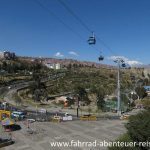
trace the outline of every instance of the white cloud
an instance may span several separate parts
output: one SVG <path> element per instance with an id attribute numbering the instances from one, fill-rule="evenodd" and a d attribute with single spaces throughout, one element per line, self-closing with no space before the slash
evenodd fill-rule
<path id="1" fill-rule="evenodd" d="M 59 52 L 58 52 L 54 55 L 57 57 L 64 57 L 64 55 Z"/>
<path id="2" fill-rule="evenodd" d="M 130 65 L 131 66 L 133 66 L 142 65 L 143 63 L 139 61 L 135 60 L 130 60 L 127 58 L 123 56 L 112 56 L 107 58 L 110 60 L 114 60 L 113 61 L 117 59 L 118 58 L 123 59 L 125 62 L 126 63 Z"/>
<path id="3" fill-rule="evenodd" d="M 132 60 L 128 60 L 127 63 L 132 66 L 140 65 L 144 64 L 138 61 Z"/>
<path id="4" fill-rule="evenodd" d="M 113 61 L 117 59 L 117 58 L 124 59 L 122 60 L 127 61 L 129 59 L 123 56 L 112 56 L 107 58 L 110 60 L 114 60 Z"/>
<path id="5" fill-rule="evenodd" d="M 75 52 L 73 51 L 69 51 L 71 52 L 67 52 L 71 55 L 77 56 L 79 55 Z"/>

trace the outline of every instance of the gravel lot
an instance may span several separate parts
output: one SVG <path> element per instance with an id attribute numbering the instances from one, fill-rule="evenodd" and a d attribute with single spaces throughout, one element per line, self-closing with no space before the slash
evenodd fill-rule
<path id="1" fill-rule="evenodd" d="M 15 144 L 8 146 L 4 148 L 1 148 L 1 150 L 104 150 L 108 148 L 104 147 L 100 147 L 98 144 L 96 147 L 91 147 L 82 146 L 84 147 L 78 146 L 76 147 L 71 145 L 70 147 L 66 147 L 62 146 L 61 147 L 55 146 L 57 147 L 52 147 L 50 142 L 71 142 L 72 140 L 75 142 L 79 141 L 82 142 L 93 142 L 96 140 L 97 142 L 108 141 L 108 142 L 113 141 L 120 135 L 126 131 L 125 126 L 124 128 L 125 121 L 117 120 L 112 120 L 102 119 L 104 120 L 94 121 L 81 121 L 77 120 L 68 122 L 55 123 L 51 122 L 35 122 L 30 125 L 30 129 L 31 127 L 33 131 L 33 134 L 29 134 L 27 131 L 27 127 L 25 122 L 18 122 L 21 126 L 22 130 L 15 131 L 12 133 L 12 137 L 15 141 Z"/>

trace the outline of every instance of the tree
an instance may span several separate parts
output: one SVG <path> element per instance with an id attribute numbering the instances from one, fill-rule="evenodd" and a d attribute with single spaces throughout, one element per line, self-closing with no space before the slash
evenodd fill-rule
<path id="1" fill-rule="evenodd" d="M 104 98 L 106 93 L 105 94 L 105 90 L 102 86 L 98 87 L 93 86 L 91 89 L 91 92 L 95 94 L 96 96 L 96 100 L 97 108 L 103 110 L 104 110 L 105 106 L 105 102 Z"/>
<path id="2" fill-rule="evenodd" d="M 143 86 L 148 86 L 149 84 L 149 79 L 147 78 L 146 77 L 143 81 Z"/>
<path id="3" fill-rule="evenodd" d="M 142 71 L 142 77 L 145 77 L 144 71 Z"/>
<path id="4" fill-rule="evenodd" d="M 2 65 L 2 69 L 5 70 L 7 70 L 7 65 L 6 61 L 3 61 Z"/>
<path id="5" fill-rule="evenodd" d="M 89 100 L 87 91 L 85 90 L 86 89 L 80 86 L 76 86 L 78 87 L 75 87 L 75 94 L 79 96 L 78 97 L 79 101 L 83 101 L 84 102 L 88 105 L 90 102 L 90 100 Z"/>
<path id="6" fill-rule="evenodd" d="M 136 89 L 135 90 L 140 99 L 142 99 L 147 96 L 146 89 L 145 91 L 144 87 L 136 87 Z"/>
<path id="7" fill-rule="evenodd" d="M 97 89 L 96 93 L 97 99 L 97 105 L 98 109 L 101 109 L 103 111 L 105 107 L 105 100 L 104 99 L 105 95 L 105 91 L 103 87 L 99 87 L 101 88 Z"/>
<path id="8" fill-rule="evenodd" d="M 141 101 L 145 109 L 150 109 L 150 99 L 144 99 Z"/>
<path id="9" fill-rule="evenodd" d="M 16 105 L 20 105 L 22 102 L 21 98 L 18 96 L 18 93 L 14 93 L 13 97 L 15 102 L 16 102 Z"/>
<path id="10" fill-rule="evenodd" d="M 140 142 L 144 142 L 148 141 L 149 143 L 150 139 L 150 116 L 149 118 L 150 114 L 150 110 L 146 111 L 145 111 L 134 116 L 129 117 L 129 122 L 126 126 L 126 127 L 128 131 L 127 133 L 128 133 L 132 140 L 138 143 Z M 149 146 L 148 145 L 144 147 L 141 145 L 140 144 L 140 149 L 143 150 L 149 150 Z"/>
<path id="11" fill-rule="evenodd" d="M 34 80 L 30 85 L 30 91 L 31 91 L 33 95 L 34 101 L 42 101 L 40 100 L 44 98 L 47 97 L 47 92 L 45 83 L 41 81 L 41 77 L 40 79 L 39 75 L 35 74 L 33 74 L 33 78 Z"/>
<path id="12" fill-rule="evenodd" d="M 128 96 L 130 99 L 134 101 L 134 100 L 138 99 L 138 95 L 135 93 L 131 94 L 133 93 L 129 93 Z"/>
<path id="13" fill-rule="evenodd" d="M 70 63 L 67 67 L 68 70 L 72 69 L 72 64 Z"/>
<path id="14" fill-rule="evenodd" d="M 136 143 L 134 146 L 130 147 L 121 146 L 121 147 L 114 146 L 109 147 L 109 150 L 140 150 L 149 150 L 149 144 L 145 144 L 145 145 L 140 144 L 140 142 L 141 142 L 145 143 L 150 141 L 150 129 L 149 131 L 150 125 L 150 110 L 146 110 L 148 111 L 144 111 L 136 115 L 131 116 L 130 115 L 129 120 L 127 124 L 126 123 L 127 133 L 124 134 L 115 141 L 119 142 L 117 141 L 121 142 Z"/>
<path id="15" fill-rule="evenodd" d="M 115 146 L 108 147 L 108 150 L 140 150 L 140 148 L 132 146 L 131 147 L 129 146 L 125 146 L 127 147 L 123 146 L 119 146 L 121 147 L 116 146 Z M 116 141 L 116 142 L 120 141 L 118 142 L 129 143 L 134 143 L 134 142 L 131 138 L 126 132 L 125 134 L 121 135 Z"/>

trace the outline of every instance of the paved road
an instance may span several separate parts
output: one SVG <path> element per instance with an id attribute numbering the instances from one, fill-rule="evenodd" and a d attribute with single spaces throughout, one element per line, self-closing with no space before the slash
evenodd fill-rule
<path id="1" fill-rule="evenodd" d="M 50 142 L 71 142 L 71 140 L 83 142 L 93 142 L 96 140 L 99 142 L 105 140 L 109 142 L 114 140 L 120 135 L 125 132 L 126 132 L 126 130 L 124 126 L 125 121 L 115 120 L 104 120 L 89 122 L 81 121 L 75 120 L 77 121 L 67 122 L 56 123 L 48 122 L 37 122 L 33 123 L 30 127 L 37 132 L 35 133 L 37 134 L 27 134 L 25 123 L 20 123 L 22 128 L 21 130 L 13 132 L 12 135 L 13 139 L 16 141 L 15 144 L 4 148 L 1 148 L 1 150 L 104 150 L 108 149 L 105 147 L 101 147 L 99 146 L 90 148 L 86 147 L 55 147 L 55 148 L 50 145 Z"/>

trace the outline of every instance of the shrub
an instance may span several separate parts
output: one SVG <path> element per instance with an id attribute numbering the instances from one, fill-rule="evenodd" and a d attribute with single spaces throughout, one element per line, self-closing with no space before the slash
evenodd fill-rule
<path id="1" fill-rule="evenodd" d="M 122 147 L 121 146 L 119 147 L 116 146 L 108 147 L 109 150 L 140 150 L 140 148 L 133 146 L 132 147 L 132 143 L 134 143 L 134 142 L 131 138 L 128 133 L 126 133 L 122 135 L 115 141 L 118 142 L 118 141 L 121 142 L 128 143 L 128 146 L 124 147 L 126 146 Z"/>
<path id="2" fill-rule="evenodd" d="M 128 130 L 126 134 L 123 135 L 115 141 L 124 142 L 129 142 L 136 143 L 135 146 L 131 147 L 120 147 L 114 146 L 107 148 L 110 150 L 149 150 L 150 146 L 150 110 L 146 110 L 148 111 L 144 111 L 136 115 L 129 117 L 129 121 L 126 125 L 127 130 Z M 144 144 L 142 145 L 141 143 L 145 143 L 145 146 Z"/>
<path id="3" fill-rule="evenodd" d="M 128 131 L 128 133 L 132 140 L 138 143 L 141 142 L 148 142 L 146 141 L 150 142 L 150 110 L 146 110 L 148 111 L 143 111 L 143 112 L 138 114 L 134 116 L 132 116 L 129 118 L 129 122 L 126 126 L 126 127 Z M 149 148 L 150 147 L 146 146 L 145 147 L 141 145 L 140 146 L 139 145 L 140 149 L 144 150 L 148 150 Z"/>

